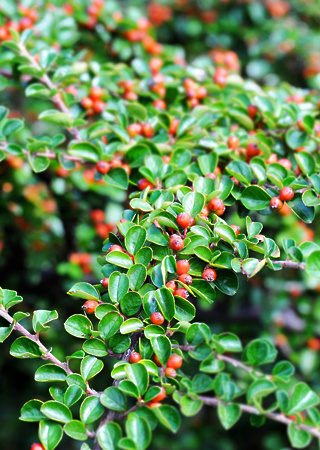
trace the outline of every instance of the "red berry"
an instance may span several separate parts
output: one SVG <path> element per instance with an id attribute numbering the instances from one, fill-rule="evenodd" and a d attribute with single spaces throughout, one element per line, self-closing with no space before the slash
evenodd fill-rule
<path id="1" fill-rule="evenodd" d="M 164 323 L 164 317 L 161 312 L 153 312 L 155 313 L 151 314 L 150 319 L 151 323 L 158 325 L 160 325 Z"/>
<path id="2" fill-rule="evenodd" d="M 287 186 L 281 189 L 280 192 L 279 196 L 280 200 L 284 201 L 288 201 L 294 198 L 294 192 L 292 188 Z"/>
<path id="3" fill-rule="evenodd" d="M 257 107 L 253 105 L 249 105 L 247 109 L 249 114 L 252 119 L 254 119 L 257 113 L 258 113 L 258 109 Z"/>
<path id="4" fill-rule="evenodd" d="M 127 126 L 127 131 L 131 139 L 132 139 L 137 135 L 141 133 L 139 133 L 140 129 L 139 124 L 131 124 Z"/>
<path id="5" fill-rule="evenodd" d="M 173 368 L 174 369 L 178 369 L 182 366 L 183 360 L 183 358 L 179 355 L 175 354 L 171 356 L 170 357 L 167 363 L 167 367 Z"/>
<path id="6" fill-rule="evenodd" d="M 148 406 L 151 408 L 157 408 L 163 405 L 159 402 L 155 402 L 149 401 L 151 402 L 147 403 L 147 407 Z"/>
<path id="7" fill-rule="evenodd" d="M 142 358 L 140 354 L 141 353 L 136 352 L 132 352 L 129 358 L 129 362 L 133 364 L 136 363 L 138 363 Z"/>
<path id="8" fill-rule="evenodd" d="M 86 109 L 88 109 L 92 108 L 93 104 L 93 103 L 92 99 L 88 97 L 84 97 L 81 101 L 81 105 Z"/>
<path id="9" fill-rule="evenodd" d="M 158 72 L 161 68 L 163 64 L 163 61 L 159 58 L 152 58 L 149 62 L 149 66 L 151 71 L 154 73 Z"/>
<path id="10" fill-rule="evenodd" d="M 283 158 L 278 160 L 278 163 L 284 167 L 288 170 L 291 170 L 292 169 L 292 165 L 291 161 L 285 158 Z"/>
<path id="11" fill-rule="evenodd" d="M 138 99 L 138 97 L 137 93 L 136 93 L 132 91 L 128 91 L 124 93 L 123 98 L 126 100 L 134 101 Z"/>
<path id="12" fill-rule="evenodd" d="M 178 276 L 179 275 L 186 274 L 190 269 L 190 265 L 188 261 L 189 260 L 178 260 L 176 266 Z"/>
<path id="13" fill-rule="evenodd" d="M 108 288 L 109 282 L 109 278 L 107 277 L 103 279 L 100 281 L 100 282 L 103 287 Z"/>
<path id="14" fill-rule="evenodd" d="M 148 123 L 146 123 L 142 125 L 142 132 L 143 136 L 150 138 L 154 135 L 154 131 L 152 125 Z"/>
<path id="15" fill-rule="evenodd" d="M 177 373 L 175 369 L 170 367 L 169 367 L 165 369 L 165 375 L 168 377 L 175 378 L 177 375 Z"/>
<path id="16" fill-rule="evenodd" d="M 270 205 L 271 209 L 278 210 L 280 210 L 282 208 L 283 204 L 284 203 L 280 200 L 281 199 L 277 197 L 273 197 L 270 201 Z"/>
<path id="17" fill-rule="evenodd" d="M 228 147 L 231 149 L 235 149 L 239 147 L 239 138 L 236 136 L 230 136 L 228 139 Z"/>
<path id="18" fill-rule="evenodd" d="M 44 450 L 44 447 L 39 443 L 35 443 L 31 446 L 31 450 Z"/>
<path id="19" fill-rule="evenodd" d="M 205 98 L 207 95 L 207 89 L 203 86 L 201 86 L 197 88 L 196 93 L 197 98 L 201 100 Z"/>
<path id="20" fill-rule="evenodd" d="M 110 166 L 111 168 L 122 167 L 122 163 L 120 159 L 116 158 L 113 158 L 110 162 Z"/>
<path id="21" fill-rule="evenodd" d="M 188 213 L 184 212 L 178 214 L 177 218 L 177 222 L 180 227 L 182 228 L 186 228 L 188 227 L 190 223 L 191 217 Z"/>
<path id="22" fill-rule="evenodd" d="M 103 174 L 107 174 L 109 172 L 110 168 L 109 162 L 101 160 L 96 165 L 96 169 L 99 173 Z"/>
<path id="23" fill-rule="evenodd" d="M 179 296 L 185 299 L 187 299 L 189 295 L 188 291 L 187 290 L 183 288 L 178 288 L 180 289 L 175 290 L 173 294 L 175 296 Z"/>
<path id="24" fill-rule="evenodd" d="M 175 291 L 177 289 L 177 285 L 172 279 L 171 281 L 167 282 L 166 287 Z"/>
<path id="25" fill-rule="evenodd" d="M 166 392 L 164 388 L 162 387 L 160 387 L 160 393 L 150 401 L 150 402 L 154 404 L 155 403 L 160 402 L 164 399 L 166 398 Z"/>
<path id="26" fill-rule="evenodd" d="M 255 156 L 261 155 L 260 154 L 261 152 L 257 145 L 254 143 L 249 143 L 247 147 L 246 154 L 247 158 L 251 159 L 252 158 Z"/>
<path id="27" fill-rule="evenodd" d="M 103 89 L 102 88 L 97 86 L 98 87 L 91 87 L 90 92 L 90 98 L 91 98 L 95 100 L 99 100 L 103 97 L 104 93 Z"/>
<path id="28" fill-rule="evenodd" d="M 88 314 L 90 314 L 94 313 L 96 308 L 99 304 L 97 301 L 92 300 L 88 300 L 84 303 L 83 308 Z"/>
<path id="29" fill-rule="evenodd" d="M 215 280 L 217 276 L 216 271 L 213 269 L 205 269 L 203 273 L 202 274 L 202 278 L 206 281 L 211 282 L 215 281 Z"/>
<path id="30" fill-rule="evenodd" d="M 147 187 L 151 187 L 149 188 L 152 189 L 154 188 L 154 185 L 145 178 L 143 178 L 138 181 L 138 188 L 141 190 L 143 190 L 147 188 Z"/>
<path id="31" fill-rule="evenodd" d="M 190 275 L 186 273 L 185 273 L 181 275 L 180 275 L 178 279 L 178 280 L 187 285 L 193 284 L 192 283 L 193 279 L 192 279 L 191 275 Z"/>
<path id="32" fill-rule="evenodd" d="M 192 217 L 191 217 L 189 225 L 191 227 L 195 225 L 195 219 Z"/>
<path id="33" fill-rule="evenodd" d="M 98 223 L 104 222 L 105 218 L 105 214 L 104 211 L 100 210 L 101 209 L 96 209 L 91 212 L 90 216 L 93 221 L 93 222 Z"/>
<path id="34" fill-rule="evenodd" d="M 172 250 L 179 251 L 183 249 L 184 247 L 184 242 L 182 238 L 180 236 L 176 235 L 172 235 L 169 240 L 169 246 Z"/>
<path id="35" fill-rule="evenodd" d="M 210 212 L 209 208 L 207 207 L 209 206 L 204 206 L 201 212 L 201 215 L 204 216 L 208 216 Z"/>
<path id="36" fill-rule="evenodd" d="M 220 198 L 212 198 L 208 205 L 209 210 L 210 210 L 217 214 L 217 211 L 225 210 L 225 206 L 223 202 Z"/>
<path id="37" fill-rule="evenodd" d="M 320 339 L 318 338 L 312 337 L 314 338 L 310 338 L 307 342 L 308 347 L 312 350 L 317 351 L 319 351 L 320 349 Z"/>
<path id="38" fill-rule="evenodd" d="M 238 236 L 240 233 L 240 227 L 235 225 L 230 225 L 230 226 L 234 231 L 236 236 Z"/>
<path id="39" fill-rule="evenodd" d="M 172 118 L 171 124 L 169 129 L 169 133 L 175 135 L 180 122 L 178 119 L 174 118 L 173 120 Z"/>
<path id="40" fill-rule="evenodd" d="M 106 106 L 105 102 L 104 102 L 100 100 L 95 100 L 93 104 L 93 109 L 96 113 L 100 114 L 104 110 Z"/>
<path id="41" fill-rule="evenodd" d="M 109 250 L 109 253 L 115 251 L 124 252 L 123 248 L 119 245 L 115 244 L 111 246 Z"/>
<path id="42" fill-rule="evenodd" d="M 165 110 L 167 106 L 165 101 L 161 99 L 158 99 L 153 102 L 153 106 L 157 109 L 161 110 Z"/>

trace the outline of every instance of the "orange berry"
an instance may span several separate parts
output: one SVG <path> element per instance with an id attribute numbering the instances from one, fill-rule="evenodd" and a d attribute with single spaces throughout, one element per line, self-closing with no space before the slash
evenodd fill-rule
<path id="1" fill-rule="evenodd" d="M 175 354 L 171 356 L 170 357 L 167 363 L 167 367 L 173 368 L 174 369 L 178 369 L 182 366 L 183 360 L 183 358 L 179 355 Z"/>

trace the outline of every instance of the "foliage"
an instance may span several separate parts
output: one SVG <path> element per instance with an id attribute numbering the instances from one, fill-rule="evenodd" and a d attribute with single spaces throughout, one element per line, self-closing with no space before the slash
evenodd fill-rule
<path id="1" fill-rule="evenodd" d="M 22 244 L 28 249 L 29 269 L 35 284 L 39 279 L 41 266 L 55 267 L 59 250 L 68 242 L 64 261 L 57 263 L 57 273 L 68 278 L 68 296 L 81 300 L 83 306 L 62 321 L 72 343 L 62 356 L 43 344 L 42 333 L 51 331 L 63 307 L 36 308 L 27 327 L 29 313 L 24 309 L 10 313 L 23 299 L 14 289 L 0 289 L 0 316 L 8 323 L 0 328 L 1 343 L 17 330 L 21 335 L 12 342 L 9 353 L 18 359 L 45 359 L 35 370 L 34 380 L 50 384 L 47 400 L 33 399 L 22 405 L 20 420 L 39 423 L 39 439 L 46 450 L 56 449 L 64 435 L 83 443 L 81 449 L 147 449 L 158 424 L 177 434 L 182 416 L 196 416 L 205 405 L 215 406 L 221 426 L 227 430 L 236 424 L 243 413 L 249 413 L 252 426 L 262 426 L 267 418 L 287 425 L 289 439 L 293 448 L 303 448 L 319 435 L 319 396 L 295 368 L 295 364 L 307 379 L 313 370 L 303 368 L 303 361 L 286 351 L 291 362 L 279 359 L 277 349 L 268 334 L 247 342 L 229 329 L 217 331 L 195 316 L 201 308 L 211 308 L 216 297 L 241 295 L 239 284 L 263 277 L 275 285 L 284 270 L 302 270 L 306 289 L 318 290 L 320 273 L 320 249 L 306 224 L 314 222 L 320 201 L 319 150 L 320 134 L 318 92 L 303 91 L 285 83 L 275 87 L 260 86 L 252 79 L 241 78 L 236 58 L 231 65 L 206 57 L 187 64 L 182 48 L 158 43 L 151 23 L 133 6 L 126 18 L 119 13 L 117 2 L 69 5 L 55 2 L 47 9 L 22 6 L 8 0 L 1 5 L 4 23 L 1 29 L 3 73 L 0 81 L 10 107 L 10 89 L 27 96 L 20 112 L 0 106 L 0 160 L 5 179 L 1 186 L 5 196 L 4 237 L 11 226 L 19 226 Z M 68 215 L 78 199 L 87 199 L 79 209 L 81 217 L 74 237 L 68 226 Z M 252 20 L 265 12 L 262 5 L 236 5 L 238 11 L 248 8 Z M 319 325 L 313 324 L 308 342 L 310 351 L 319 350 L 319 340 L 312 335 Z M 278 332 L 276 344 L 288 350 L 286 337 Z M 277 234 L 280 222 L 287 228 L 281 244 Z M 210 2 L 192 23 L 198 23 L 206 9 L 215 13 Z M 178 17 L 190 12 L 176 4 Z M 102 251 L 96 255 L 95 243 L 103 240 Z M 311 310 L 304 303 L 300 309 L 311 316 Z M 106 212 L 100 208 L 108 197 Z M 284 312 L 278 305 L 271 313 Z M 305 233 L 302 239 L 296 234 L 299 229 Z M 231 11 L 223 5 L 220 14 Z M 223 20 L 217 30 L 223 33 Z M 298 15 L 301 5 L 294 3 Z M 194 28 L 186 26 L 188 36 Z"/>

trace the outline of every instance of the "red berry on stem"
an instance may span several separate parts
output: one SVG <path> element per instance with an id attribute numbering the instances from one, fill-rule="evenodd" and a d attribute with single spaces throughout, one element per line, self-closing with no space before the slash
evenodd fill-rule
<path id="1" fill-rule="evenodd" d="M 152 125 L 148 123 L 146 123 L 142 125 L 142 132 L 143 136 L 150 138 L 154 135 L 154 131 Z"/>
<path id="2" fill-rule="evenodd" d="M 288 201 L 294 198 L 294 192 L 292 188 L 287 186 L 281 189 L 280 192 L 279 196 L 280 200 L 284 201 Z"/>
<path id="3" fill-rule="evenodd" d="M 169 367 L 165 369 L 165 375 L 168 377 L 175 378 L 177 375 L 177 373 L 175 369 L 170 367 Z"/>
<path id="4" fill-rule="evenodd" d="M 163 324 L 165 319 L 164 318 L 163 314 L 160 312 L 154 312 L 150 317 L 150 321 L 154 324 L 159 325 Z"/>
<path id="5" fill-rule="evenodd" d="M 99 173 L 103 174 L 107 174 L 109 172 L 110 168 L 109 162 L 101 160 L 96 165 L 96 169 Z"/>
<path id="6" fill-rule="evenodd" d="M 270 205 L 271 209 L 278 210 L 280 210 L 282 208 L 283 204 L 284 203 L 280 200 L 281 199 L 277 197 L 273 197 L 270 201 Z"/>
<path id="7" fill-rule="evenodd" d="M 215 280 L 217 276 L 216 271 L 213 269 L 205 269 L 203 273 L 202 274 L 202 278 L 206 281 L 211 282 L 215 281 Z"/>
<path id="8" fill-rule="evenodd" d="M 180 275 L 178 279 L 183 283 L 187 285 L 188 285 L 192 284 L 193 278 L 192 280 L 192 276 L 186 273 L 185 273 L 181 275 Z"/>
<path id="9" fill-rule="evenodd" d="M 175 291 L 177 288 L 177 284 L 172 280 L 166 283 L 166 287 L 171 289 Z"/>
<path id="10" fill-rule="evenodd" d="M 143 190 L 147 188 L 147 187 L 151 187 L 149 188 L 152 189 L 154 188 L 154 185 L 149 181 L 145 178 L 143 178 L 138 181 L 138 188 L 141 190 Z"/>
<path id="11" fill-rule="evenodd" d="M 173 294 L 175 296 L 179 296 L 185 299 L 187 299 L 189 295 L 188 291 L 187 290 L 183 288 L 178 288 L 180 289 L 175 290 Z"/>
<path id="12" fill-rule="evenodd" d="M 117 251 L 124 252 L 123 248 L 119 245 L 115 244 L 111 246 L 109 250 L 109 253 L 115 251 Z"/>
<path id="13" fill-rule="evenodd" d="M 99 304 L 97 301 L 92 300 L 88 300 L 84 303 L 83 308 L 88 314 L 90 314 L 94 313 L 96 308 Z"/>
<path id="14" fill-rule="evenodd" d="M 163 63 L 162 59 L 158 58 L 152 58 L 149 62 L 149 66 L 151 71 L 154 73 L 158 72 L 161 68 L 163 64 Z"/>
<path id="15" fill-rule="evenodd" d="M 138 363 L 142 358 L 140 354 L 141 353 L 136 352 L 132 352 L 129 358 L 129 362 L 133 364 L 136 363 Z"/>
<path id="16" fill-rule="evenodd" d="M 90 92 L 90 98 L 94 99 L 95 100 L 99 100 L 103 97 L 104 93 L 103 89 L 101 87 L 97 86 L 98 87 L 91 87 Z"/>
<path id="17" fill-rule="evenodd" d="M 223 202 L 220 198 L 212 198 L 208 205 L 208 208 L 216 214 L 218 215 L 222 215 L 225 210 L 225 206 Z"/>
<path id="18" fill-rule="evenodd" d="M 188 261 L 189 260 L 178 260 L 176 264 L 177 274 L 180 275 L 188 273 L 188 272 L 190 269 L 190 265 Z"/>
<path id="19" fill-rule="evenodd" d="M 103 287 L 108 288 L 109 282 L 109 277 L 105 277 L 107 278 L 103 278 L 100 282 Z"/>
<path id="20" fill-rule="evenodd" d="M 184 212 L 178 214 L 177 218 L 177 222 L 180 227 L 182 228 L 186 228 L 188 227 L 190 223 L 191 217 L 188 213 Z"/>
<path id="21" fill-rule="evenodd" d="M 179 251 L 183 249 L 184 247 L 184 242 L 182 238 L 180 236 L 176 235 L 172 235 L 169 240 L 169 246 L 172 250 Z"/>
<path id="22" fill-rule="evenodd" d="M 236 136 L 230 136 L 228 139 L 228 147 L 231 149 L 235 149 L 239 147 L 239 138 Z"/>
<path id="23" fill-rule="evenodd" d="M 170 367 L 174 369 L 178 369 L 182 366 L 183 360 L 183 358 L 179 355 L 175 354 L 171 356 L 170 357 L 167 363 L 167 367 Z"/>

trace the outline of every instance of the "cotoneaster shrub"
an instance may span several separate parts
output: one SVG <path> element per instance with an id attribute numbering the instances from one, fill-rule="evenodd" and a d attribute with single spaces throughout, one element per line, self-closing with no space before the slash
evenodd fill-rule
<path id="1" fill-rule="evenodd" d="M 47 331 L 68 299 L 54 306 L 57 310 L 36 309 L 28 323 L 29 312 L 16 310 L 23 298 L 3 282 L 0 296 L 1 342 L 17 331 L 20 335 L 10 346 L 10 355 L 19 358 L 38 358 L 46 361 L 35 371 L 35 380 L 50 385 L 46 401 L 33 399 L 22 406 L 20 420 L 39 423 L 39 442 L 31 450 L 56 449 L 64 434 L 83 443 L 81 449 L 146 449 L 151 443 L 152 434 L 160 424 L 176 434 L 182 416 L 195 416 L 204 405 L 216 406 L 219 420 L 225 429 L 229 429 L 247 412 L 253 426 L 262 426 L 267 418 L 285 424 L 292 447 L 300 449 L 319 437 L 319 397 L 290 362 L 281 358 L 269 337 L 255 339 L 243 346 L 240 337 L 226 329 L 217 334 L 196 317 L 196 308 L 204 304 L 211 309 L 216 295 L 235 296 L 242 280 L 253 280 L 263 272 L 275 280 L 279 272 L 293 269 L 304 273 L 306 287 L 318 288 L 320 272 L 320 247 L 310 239 L 298 245 L 294 241 L 296 220 L 312 224 L 319 201 L 319 92 L 298 90 L 286 84 L 263 88 L 222 64 L 206 63 L 194 66 L 186 63 L 182 50 L 157 42 L 154 31 L 147 19 L 134 20 L 121 17 L 114 2 L 113 15 L 106 14 L 109 6 L 97 1 L 86 5 L 57 4 L 46 10 L 23 7 L 7 2 L 1 36 L 3 69 L 1 83 L 10 104 L 10 89 L 32 100 L 32 110 L 22 108 L 25 118 L 1 106 L 1 158 L 5 179 L 1 190 L 7 195 L 19 188 L 20 205 L 13 201 L 7 202 L 6 227 L 12 218 L 24 232 L 26 244 L 41 245 L 39 235 L 50 236 L 47 251 L 29 261 L 33 269 L 46 259 L 61 246 L 56 224 L 57 200 L 61 192 L 68 197 L 74 188 L 92 193 L 95 207 L 89 215 L 95 230 L 87 240 L 97 237 L 104 243 L 98 261 L 100 276 L 88 252 L 68 254 L 69 261 L 59 265 L 59 271 L 76 280 L 67 293 L 80 301 L 63 324 L 66 332 L 75 338 L 77 349 L 58 360 L 55 350 L 44 346 L 41 334 Z M 118 222 L 105 224 L 104 195 L 123 205 Z M 274 239 L 279 225 L 289 217 L 291 221 L 281 250 Z M 39 182 L 46 173 L 54 177 L 52 192 Z M 319 349 L 319 339 L 310 337 L 308 344 L 311 351 Z M 36 210 L 33 223 L 23 213 L 27 208 Z M 274 235 L 264 235 L 262 221 L 274 230 Z M 47 226 L 32 234 L 45 216 Z M 111 383 L 106 381 L 104 366 L 110 368 Z M 279 333 L 277 344 L 284 348 L 285 337 Z M 246 283 L 244 296 L 252 288 Z"/>

